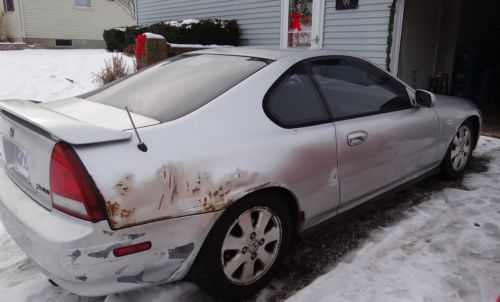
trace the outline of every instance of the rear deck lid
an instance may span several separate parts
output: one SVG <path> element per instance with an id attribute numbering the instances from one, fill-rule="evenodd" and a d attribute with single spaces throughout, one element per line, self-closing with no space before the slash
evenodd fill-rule
<path id="1" fill-rule="evenodd" d="M 37 202 L 46 208 L 51 209 L 50 184 L 50 164 L 53 148 L 57 142 L 63 141 L 73 145 L 82 145 L 127 140 L 131 138 L 131 133 L 103 126 L 104 122 L 90 123 L 91 117 L 84 121 L 75 118 L 28 101 L 16 100 L 0 101 L 0 165 L 20 188 Z M 111 120 L 108 125 L 112 124 L 115 116 L 120 113 L 107 111 L 108 116 Z M 118 119 L 113 128 L 125 127 L 123 120 Z M 148 119 L 139 119 L 141 126 L 155 122 Z M 95 122 L 99 119 L 100 113 L 96 113 Z"/>

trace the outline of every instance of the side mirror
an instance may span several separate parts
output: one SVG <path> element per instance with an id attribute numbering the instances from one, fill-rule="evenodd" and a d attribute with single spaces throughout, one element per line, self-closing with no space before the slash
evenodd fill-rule
<path id="1" fill-rule="evenodd" d="M 415 93 L 415 98 L 418 105 L 430 108 L 434 107 L 436 99 L 435 95 L 431 92 L 424 90 L 417 90 Z"/>

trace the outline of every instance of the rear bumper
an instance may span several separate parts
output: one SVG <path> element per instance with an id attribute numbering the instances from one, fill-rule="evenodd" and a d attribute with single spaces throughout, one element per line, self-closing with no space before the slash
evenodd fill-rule
<path id="1" fill-rule="evenodd" d="M 221 212 L 216 212 L 165 220 L 115 231 L 111 230 L 107 221 L 92 223 L 71 217 L 56 210 L 48 211 L 30 198 L 12 182 L 0 166 L 0 217 L 7 231 L 25 253 L 39 265 L 46 275 L 68 291 L 85 296 L 99 296 L 138 288 L 148 285 L 176 281 L 185 276 L 194 260 L 209 230 Z M 153 246 L 150 250 L 118 258 L 113 255 L 113 249 L 150 240 Z"/>

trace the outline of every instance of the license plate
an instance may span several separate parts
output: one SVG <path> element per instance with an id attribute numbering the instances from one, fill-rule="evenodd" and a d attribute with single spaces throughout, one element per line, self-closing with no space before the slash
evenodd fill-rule
<path id="1" fill-rule="evenodd" d="M 30 178 L 29 171 L 30 153 L 16 145 L 15 150 L 15 161 L 13 167 L 13 169 L 27 180 L 31 179 Z"/>

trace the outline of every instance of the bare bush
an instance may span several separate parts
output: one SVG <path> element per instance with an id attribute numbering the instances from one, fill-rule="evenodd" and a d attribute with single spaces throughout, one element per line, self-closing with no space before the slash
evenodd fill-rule
<path id="1" fill-rule="evenodd" d="M 102 84 L 106 84 L 123 77 L 129 74 L 129 68 L 127 64 L 124 60 L 122 55 L 116 55 L 109 60 L 105 60 L 105 65 L 103 69 L 98 73 L 94 75 L 94 81 L 98 82 Z"/>

